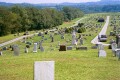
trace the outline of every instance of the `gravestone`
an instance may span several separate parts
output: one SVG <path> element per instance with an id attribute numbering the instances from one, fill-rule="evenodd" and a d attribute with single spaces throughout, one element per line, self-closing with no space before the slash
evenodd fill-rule
<path id="1" fill-rule="evenodd" d="M 2 51 L 0 51 L 0 56 L 2 56 Z"/>
<path id="2" fill-rule="evenodd" d="M 33 52 L 37 52 L 37 43 L 34 43 L 34 45 Z"/>
<path id="3" fill-rule="evenodd" d="M 111 44 L 113 55 L 116 56 L 116 54 L 117 44 L 115 43 L 113 43 Z"/>
<path id="4" fill-rule="evenodd" d="M 80 38 L 80 45 L 83 45 L 83 40 L 84 39 Z"/>
<path id="5" fill-rule="evenodd" d="M 60 47 L 59 51 L 66 51 L 66 45 L 60 45 Z"/>
<path id="6" fill-rule="evenodd" d="M 117 48 L 120 48 L 120 42 L 118 42 L 118 44 Z"/>
<path id="7" fill-rule="evenodd" d="M 116 51 L 116 55 L 114 56 L 119 57 L 120 49 L 119 49 L 117 50 Z"/>
<path id="8" fill-rule="evenodd" d="M 19 45 L 13 45 L 14 56 L 19 56 L 20 52 L 20 50 L 18 46 Z"/>
<path id="9" fill-rule="evenodd" d="M 51 42 L 54 42 L 54 37 L 52 35 L 51 40 Z"/>
<path id="10" fill-rule="evenodd" d="M 98 57 L 106 57 L 106 51 L 104 50 L 104 46 L 101 44 L 99 44 L 98 47 L 99 51 L 98 52 Z"/>
<path id="11" fill-rule="evenodd" d="M 42 52 L 44 52 L 44 49 L 41 45 L 40 50 Z"/>
<path id="12" fill-rule="evenodd" d="M 116 45 L 117 43 L 117 46 L 120 41 L 120 35 L 117 35 L 116 38 Z"/>
<path id="13" fill-rule="evenodd" d="M 55 67 L 54 66 L 55 62 L 53 61 L 36 61 L 34 65 L 34 80 L 54 80 L 54 73 Z"/>
<path id="14" fill-rule="evenodd" d="M 75 31 L 73 31 L 72 36 L 72 43 L 73 45 L 77 45 L 76 36 Z"/>
<path id="15" fill-rule="evenodd" d="M 104 50 L 104 46 L 101 44 L 99 44 L 98 47 L 99 50 Z"/>
<path id="16" fill-rule="evenodd" d="M 58 46 L 60 46 L 60 41 L 58 41 Z"/>
<path id="17" fill-rule="evenodd" d="M 43 45 L 42 47 L 43 40 L 41 40 L 39 44 L 39 48 L 42 53 L 44 50 Z"/>
<path id="18" fill-rule="evenodd" d="M 110 36 L 114 36 L 112 35 L 114 34 L 112 30 L 110 33 Z"/>
<path id="19" fill-rule="evenodd" d="M 76 47 L 76 50 L 88 50 L 88 48 L 86 47 Z"/>
<path id="20" fill-rule="evenodd" d="M 25 53 L 28 53 L 28 49 L 29 48 L 25 47 Z"/>
<path id="21" fill-rule="evenodd" d="M 7 50 L 7 47 L 3 47 L 2 51 L 3 50 Z"/>
<path id="22" fill-rule="evenodd" d="M 26 43 L 26 37 L 23 38 L 23 43 Z"/>
<path id="23" fill-rule="evenodd" d="M 61 39 L 65 39 L 63 32 L 61 35 Z"/>
<path id="24" fill-rule="evenodd" d="M 41 36 L 43 34 L 40 32 L 39 31 L 38 36 Z"/>
<path id="25" fill-rule="evenodd" d="M 67 50 L 72 50 L 73 48 L 73 46 L 67 46 Z"/>

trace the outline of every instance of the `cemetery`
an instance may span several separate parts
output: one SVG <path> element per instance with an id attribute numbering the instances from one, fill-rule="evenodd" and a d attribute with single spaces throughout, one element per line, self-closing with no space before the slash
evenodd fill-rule
<path id="1" fill-rule="evenodd" d="M 87 14 L 81 19 L 79 19 L 74 20 L 68 24 L 69 23 L 63 23 L 65 24 L 59 26 L 57 29 L 53 29 L 34 31 L 24 34 L 25 35 L 34 34 L 30 36 L 27 36 L 19 40 L 9 44 L 0 47 L 0 80 L 34 80 L 86 80 L 119 80 L 120 78 L 120 35 L 119 37 L 120 32 L 119 27 L 120 17 L 117 16 L 120 14 L 110 14 L 104 13 L 106 14 Z M 91 41 L 98 35 L 105 23 L 106 18 L 109 14 L 110 20 L 106 35 L 101 35 L 99 39 L 101 44 L 92 44 Z M 78 21 L 79 20 L 80 25 L 73 26 L 76 21 Z M 108 44 L 109 46 L 104 45 L 104 44 Z M 108 47 L 111 46 L 111 49 Z"/>

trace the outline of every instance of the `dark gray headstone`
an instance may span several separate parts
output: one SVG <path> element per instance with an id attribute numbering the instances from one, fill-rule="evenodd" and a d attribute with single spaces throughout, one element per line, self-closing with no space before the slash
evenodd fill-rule
<path id="1" fill-rule="evenodd" d="M 67 50 L 72 50 L 73 48 L 73 46 L 67 46 Z"/>
<path id="2" fill-rule="evenodd" d="M 44 52 L 44 49 L 41 45 L 40 50 L 42 52 Z"/>
<path id="3" fill-rule="evenodd" d="M 120 48 L 120 42 L 118 42 L 118 44 L 117 48 Z"/>
<path id="4" fill-rule="evenodd" d="M 7 47 L 3 47 L 2 51 L 3 50 L 7 50 Z"/>
<path id="5" fill-rule="evenodd" d="M 19 45 L 13 45 L 13 49 L 14 53 L 15 56 L 19 56 L 20 52 L 20 50 L 18 46 Z"/>
<path id="6" fill-rule="evenodd" d="M 54 37 L 51 37 L 51 42 L 54 42 Z"/>
<path id="7" fill-rule="evenodd" d="M 83 40 L 84 39 L 80 38 L 80 45 L 83 45 Z"/>

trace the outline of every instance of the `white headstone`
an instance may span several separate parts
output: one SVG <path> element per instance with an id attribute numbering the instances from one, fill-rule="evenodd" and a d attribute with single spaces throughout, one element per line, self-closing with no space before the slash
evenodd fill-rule
<path id="1" fill-rule="evenodd" d="M 72 36 L 72 43 L 73 45 L 77 45 L 76 36 L 75 31 L 73 31 Z"/>
<path id="2" fill-rule="evenodd" d="M 36 61 L 34 65 L 34 80 L 54 80 L 54 61 Z"/>
<path id="3" fill-rule="evenodd" d="M 33 52 L 37 52 L 37 43 L 34 43 L 34 45 Z"/>
<path id="4" fill-rule="evenodd" d="M 106 51 L 103 50 L 99 50 L 99 52 L 98 56 L 101 57 L 106 57 Z"/>

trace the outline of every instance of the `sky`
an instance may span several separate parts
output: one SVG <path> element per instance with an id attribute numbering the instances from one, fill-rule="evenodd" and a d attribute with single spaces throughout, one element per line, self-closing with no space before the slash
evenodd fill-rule
<path id="1" fill-rule="evenodd" d="M 0 0 L 0 2 L 14 3 L 30 3 L 34 4 L 45 3 L 59 3 L 68 2 L 75 3 L 88 2 L 92 2 L 101 1 L 99 0 Z"/>

